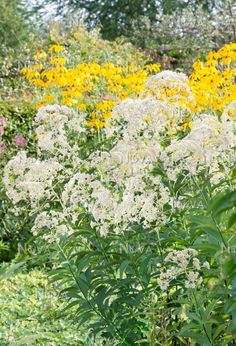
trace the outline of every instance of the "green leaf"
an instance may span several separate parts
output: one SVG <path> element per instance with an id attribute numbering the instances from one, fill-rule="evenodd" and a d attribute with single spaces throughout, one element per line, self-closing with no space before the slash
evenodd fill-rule
<path id="1" fill-rule="evenodd" d="M 227 227 L 228 229 L 234 226 L 236 222 L 236 213 L 234 213 L 230 216 Z"/>
<path id="2" fill-rule="evenodd" d="M 121 264 L 119 269 L 120 273 L 120 277 L 121 279 L 123 278 L 123 274 L 124 274 L 127 268 L 130 263 L 130 261 L 128 260 L 124 260 Z"/>
<path id="3" fill-rule="evenodd" d="M 84 275 L 82 279 L 82 277 L 78 277 L 77 279 L 77 283 L 79 288 L 83 294 L 86 298 L 88 297 L 89 289 L 88 283 L 86 282 L 85 277 Z"/>
<path id="4" fill-rule="evenodd" d="M 233 259 L 231 258 L 230 260 L 226 261 L 223 265 L 224 272 L 226 276 L 226 277 L 231 278 L 234 273 L 236 270 L 236 264 L 235 264 Z"/>
<path id="5" fill-rule="evenodd" d="M 178 335 L 186 337 L 197 341 L 199 346 L 212 346 L 212 345 L 209 340 L 207 336 L 203 334 L 189 330 L 190 331 L 180 331 L 180 333 Z M 189 326 L 192 327 L 192 325 Z"/>
<path id="6" fill-rule="evenodd" d="M 81 314 L 75 319 L 78 320 L 78 327 L 82 326 L 83 325 L 88 321 L 90 321 L 94 314 L 93 312 L 89 311 L 86 312 Z"/>
<path id="7" fill-rule="evenodd" d="M 210 207 L 210 210 L 213 211 L 214 215 L 217 215 L 236 206 L 236 191 L 232 191 L 215 198 L 212 203 Z"/>
<path id="8" fill-rule="evenodd" d="M 203 216 L 199 216 L 191 215 L 189 218 L 192 223 L 193 221 L 193 227 L 197 230 L 199 230 L 207 234 L 209 238 L 209 243 L 212 244 L 221 244 L 222 242 L 222 237 L 217 228 L 211 217 Z"/>

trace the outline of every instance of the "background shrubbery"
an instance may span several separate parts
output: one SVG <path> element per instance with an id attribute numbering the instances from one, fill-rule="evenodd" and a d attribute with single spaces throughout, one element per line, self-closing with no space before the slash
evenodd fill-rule
<path id="1" fill-rule="evenodd" d="M 95 345 L 92 339 L 88 340 L 79 333 L 76 326 L 70 320 L 66 320 L 60 313 L 64 307 L 63 303 L 58 300 L 58 290 L 56 286 L 49 283 L 46 275 L 38 270 L 34 270 L 27 273 L 18 273 L 13 277 L 0 279 L 0 300 L 2 311 L 0 322 L 0 342 L 2 346 L 6 346 L 47 345 L 55 346 L 62 345 L 69 346 Z"/>

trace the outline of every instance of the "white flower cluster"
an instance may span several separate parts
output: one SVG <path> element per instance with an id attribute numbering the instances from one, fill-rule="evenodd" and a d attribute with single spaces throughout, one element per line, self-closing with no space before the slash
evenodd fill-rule
<path id="1" fill-rule="evenodd" d="M 29 202 L 32 209 L 33 210 L 39 206 L 39 203 L 42 198 L 50 199 L 52 197 L 54 180 L 57 175 L 64 168 L 61 164 L 52 159 L 41 160 L 27 157 L 26 152 L 21 151 L 11 160 L 8 163 L 5 167 L 3 181 L 6 187 L 8 197 L 10 198 L 15 205 L 21 201 L 25 201 Z"/>
<path id="2" fill-rule="evenodd" d="M 72 110 L 65 106 L 53 105 L 48 105 L 50 106 L 43 107 L 39 110 L 35 119 L 36 130 L 36 134 L 38 142 L 38 151 L 39 155 L 45 152 L 51 155 L 57 156 L 58 159 L 62 160 L 66 157 L 73 155 L 78 148 L 75 140 L 71 142 L 70 137 L 77 136 L 86 130 L 83 127 L 84 119 L 83 114 L 77 114 Z"/>
<path id="3" fill-rule="evenodd" d="M 182 280 L 184 280 L 184 288 L 195 288 L 201 284 L 203 279 L 199 273 L 204 269 L 210 270 L 209 263 L 206 261 L 202 263 L 200 261 L 197 257 L 198 253 L 195 249 L 188 248 L 183 250 L 175 250 L 171 252 L 165 257 L 164 262 L 168 268 L 160 272 L 157 282 L 161 289 L 161 290 L 166 291 L 170 286 L 172 281 L 175 281 L 175 285 L 180 285 Z M 171 266 L 169 267 L 170 262 Z"/>
<path id="4" fill-rule="evenodd" d="M 175 181 L 180 174 L 195 175 L 203 169 L 209 169 L 213 181 L 217 181 L 232 164 L 235 147 L 236 122 L 225 115 L 220 121 L 216 116 L 204 114 L 195 116 L 192 120 L 192 128 L 185 137 L 176 135 L 173 139 L 168 129 L 184 119 L 184 111 L 177 101 L 162 101 L 151 97 L 137 100 L 126 100 L 113 109 L 113 114 L 105 131 L 106 139 L 110 144 L 95 152 L 85 159 L 79 153 L 84 144 L 80 141 L 85 131 L 85 120 L 83 114 L 78 115 L 67 107 L 49 106 L 40 109 L 35 120 L 38 143 L 38 159 L 27 158 L 26 153 L 22 152 L 12 159 L 5 168 L 4 181 L 8 195 L 15 205 L 24 202 L 30 203 L 31 213 L 37 216 L 33 230 L 35 234 L 43 231 L 47 232 L 45 238 L 51 241 L 63 234 L 70 234 L 76 228 L 83 212 L 90 214 L 91 226 L 97 228 L 101 235 L 105 235 L 110 231 L 121 233 L 137 225 L 145 229 L 162 225 L 167 221 L 166 211 L 181 208 L 184 201 L 175 198 L 160 176 L 154 174 L 157 164 L 161 165 L 170 180 Z M 167 87 L 182 88 L 187 82 L 186 76 L 168 71 L 148 81 L 151 85 L 157 83 L 157 88 L 166 83 Z M 186 85 L 186 96 L 190 92 Z"/>
<path id="5" fill-rule="evenodd" d="M 160 133 L 168 128 L 173 121 L 173 125 L 180 121 L 189 114 L 189 111 L 178 104 L 171 104 L 165 101 L 161 101 L 150 97 L 148 98 L 134 100 L 132 99 L 127 99 L 113 109 L 112 116 L 107 122 L 107 126 L 105 130 L 108 137 L 116 136 L 116 138 L 124 137 L 124 139 L 130 138 L 133 139 L 142 136 L 143 140 L 154 136 L 156 140 L 160 137 Z"/>
<path id="6" fill-rule="evenodd" d="M 42 238 L 49 242 L 54 242 L 56 238 L 57 239 L 64 235 L 69 235 L 73 233 L 73 228 L 69 225 L 67 217 L 63 212 L 51 211 L 49 210 L 48 212 L 44 211 L 37 215 L 32 231 L 33 234 L 37 236 L 40 231 L 43 231 L 42 236 Z"/>
<path id="7" fill-rule="evenodd" d="M 191 89 L 189 83 L 188 77 L 183 73 L 174 72 L 174 71 L 165 70 L 153 76 L 148 78 L 145 84 L 146 90 L 145 95 L 149 94 L 154 97 L 158 100 L 162 101 L 166 101 L 170 103 L 178 103 L 182 101 L 192 103 L 194 103 L 194 97 Z"/>
<path id="8" fill-rule="evenodd" d="M 106 235 L 112 227 L 115 232 L 119 233 L 129 228 L 130 225 L 135 224 L 143 225 L 143 227 L 148 227 L 151 223 L 162 222 L 166 221 L 165 217 L 162 210 L 164 204 L 168 203 L 170 199 L 169 192 L 161 183 L 157 178 L 151 185 L 146 184 L 142 175 L 128 178 L 122 185 L 118 185 L 112 189 L 108 181 L 100 181 L 95 175 L 83 174 L 78 173 L 68 182 L 62 194 L 63 211 L 70 219 L 75 224 L 82 210 L 77 206 L 81 206 L 94 217 L 91 222 L 91 226 L 96 227 L 102 235 Z"/>
<path id="9" fill-rule="evenodd" d="M 217 119 L 217 117 L 212 115 L 202 114 L 197 117 L 192 123 L 192 128 L 190 132 L 187 136 L 180 140 L 177 139 L 173 140 L 167 150 L 169 154 L 167 154 L 168 157 L 164 163 L 169 175 L 172 179 L 176 179 L 177 175 L 184 171 L 195 174 L 204 168 L 209 169 L 209 174 L 215 182 L 225 175 L 225 170 L 230 169 L 235 161 L 236 126 L 236 122 L 230 120 L 226 121 Z M 224 171 L 219 167 L 224 165 Z"/>

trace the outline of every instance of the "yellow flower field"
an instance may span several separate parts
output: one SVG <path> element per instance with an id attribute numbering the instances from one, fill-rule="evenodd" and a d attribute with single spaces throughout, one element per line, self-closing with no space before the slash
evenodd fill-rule
<path id="1" fill-rule="evenodd" d="M 156 73 L 160 70 L 160 64 L 151 64 L 141 68 L 132 63 L 125 66 L 117 66 L 110 62 L 106 62 L 101 64 L 95 62 L 81 63 L 72 67 L 68 67 L 67 61 L 63 55 L 64 49 L 61 45 L 56 44 L 51 46 L 48 53 L 44 51 L 38 51 L 35 56 L 35 64 L 27 68 L 23 68 L 21 72 L 35 87 L 42 89 L 42 95 L 35 106 L 37 109 L 47 104 L 57 103 L 68 106 L 72 106 L 78 109 L 87 111 L 90 115 L 88 122 L 88 127 L 102 128 L 105 124 L 105 119 L 109 118 L 112 107 L 118 102 L 126 98 L 138 95 L 144 88 L 144 83 L 149 75 Z"/>

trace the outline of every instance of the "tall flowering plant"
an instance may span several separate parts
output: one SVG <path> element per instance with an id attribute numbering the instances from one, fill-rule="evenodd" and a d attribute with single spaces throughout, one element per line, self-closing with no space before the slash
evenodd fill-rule
<path id="1" fill-rule="evenodd" d="M 137 99 L 128 99 L 113 108 L 111 117 L 95 145 L 84 145 L 88 135 L 86 115 L 82 110 L 79 114 L 65 106 L 52 105 L 40 108 L 35 119 L 37 139 L 37 158 L 30 158 L 25 151 L 19 153 L 5 166 L 4 183 L 15 212 L 20 215 L 27 209 L 33 222 L 32 231 L 34 235 L 54 244 L 60 265 L 53 270 L 52 276 L 62 284 L 62 290 L 70 302 L 68 307 L 78 306 L 77 319 L 81 323 L 87 323 L 91 333 L 99 334 L 118 345 L 132 345 L 140 341 L 153 346 L 161 343 L 185 345 L 193 341 L 203 345 L 215 345 L 234 339 L 235 325 L 231 327 L 232 311 L 224 306 L 225 299 L 232 304 L 233 298 L 229 280 L 215 283 L 214 278 L 222 275 L 221 270 L 225 251 L 231 246 L 234 235 L 231 228 L 221 227 L 219 218 L 209 204 L 212 197 L 226 188 L 233 190 L 235 182 L 231 174 L 235 156 L 236 123 L 226 108 L 220 119 L 212 114 L 193 114 L 190 105 L 195 102 L 186 75 L 165 71 L 146 81 L 147 90 Z M 217 287 L 217 292 L 213 291 L 208 287 Z"/>

